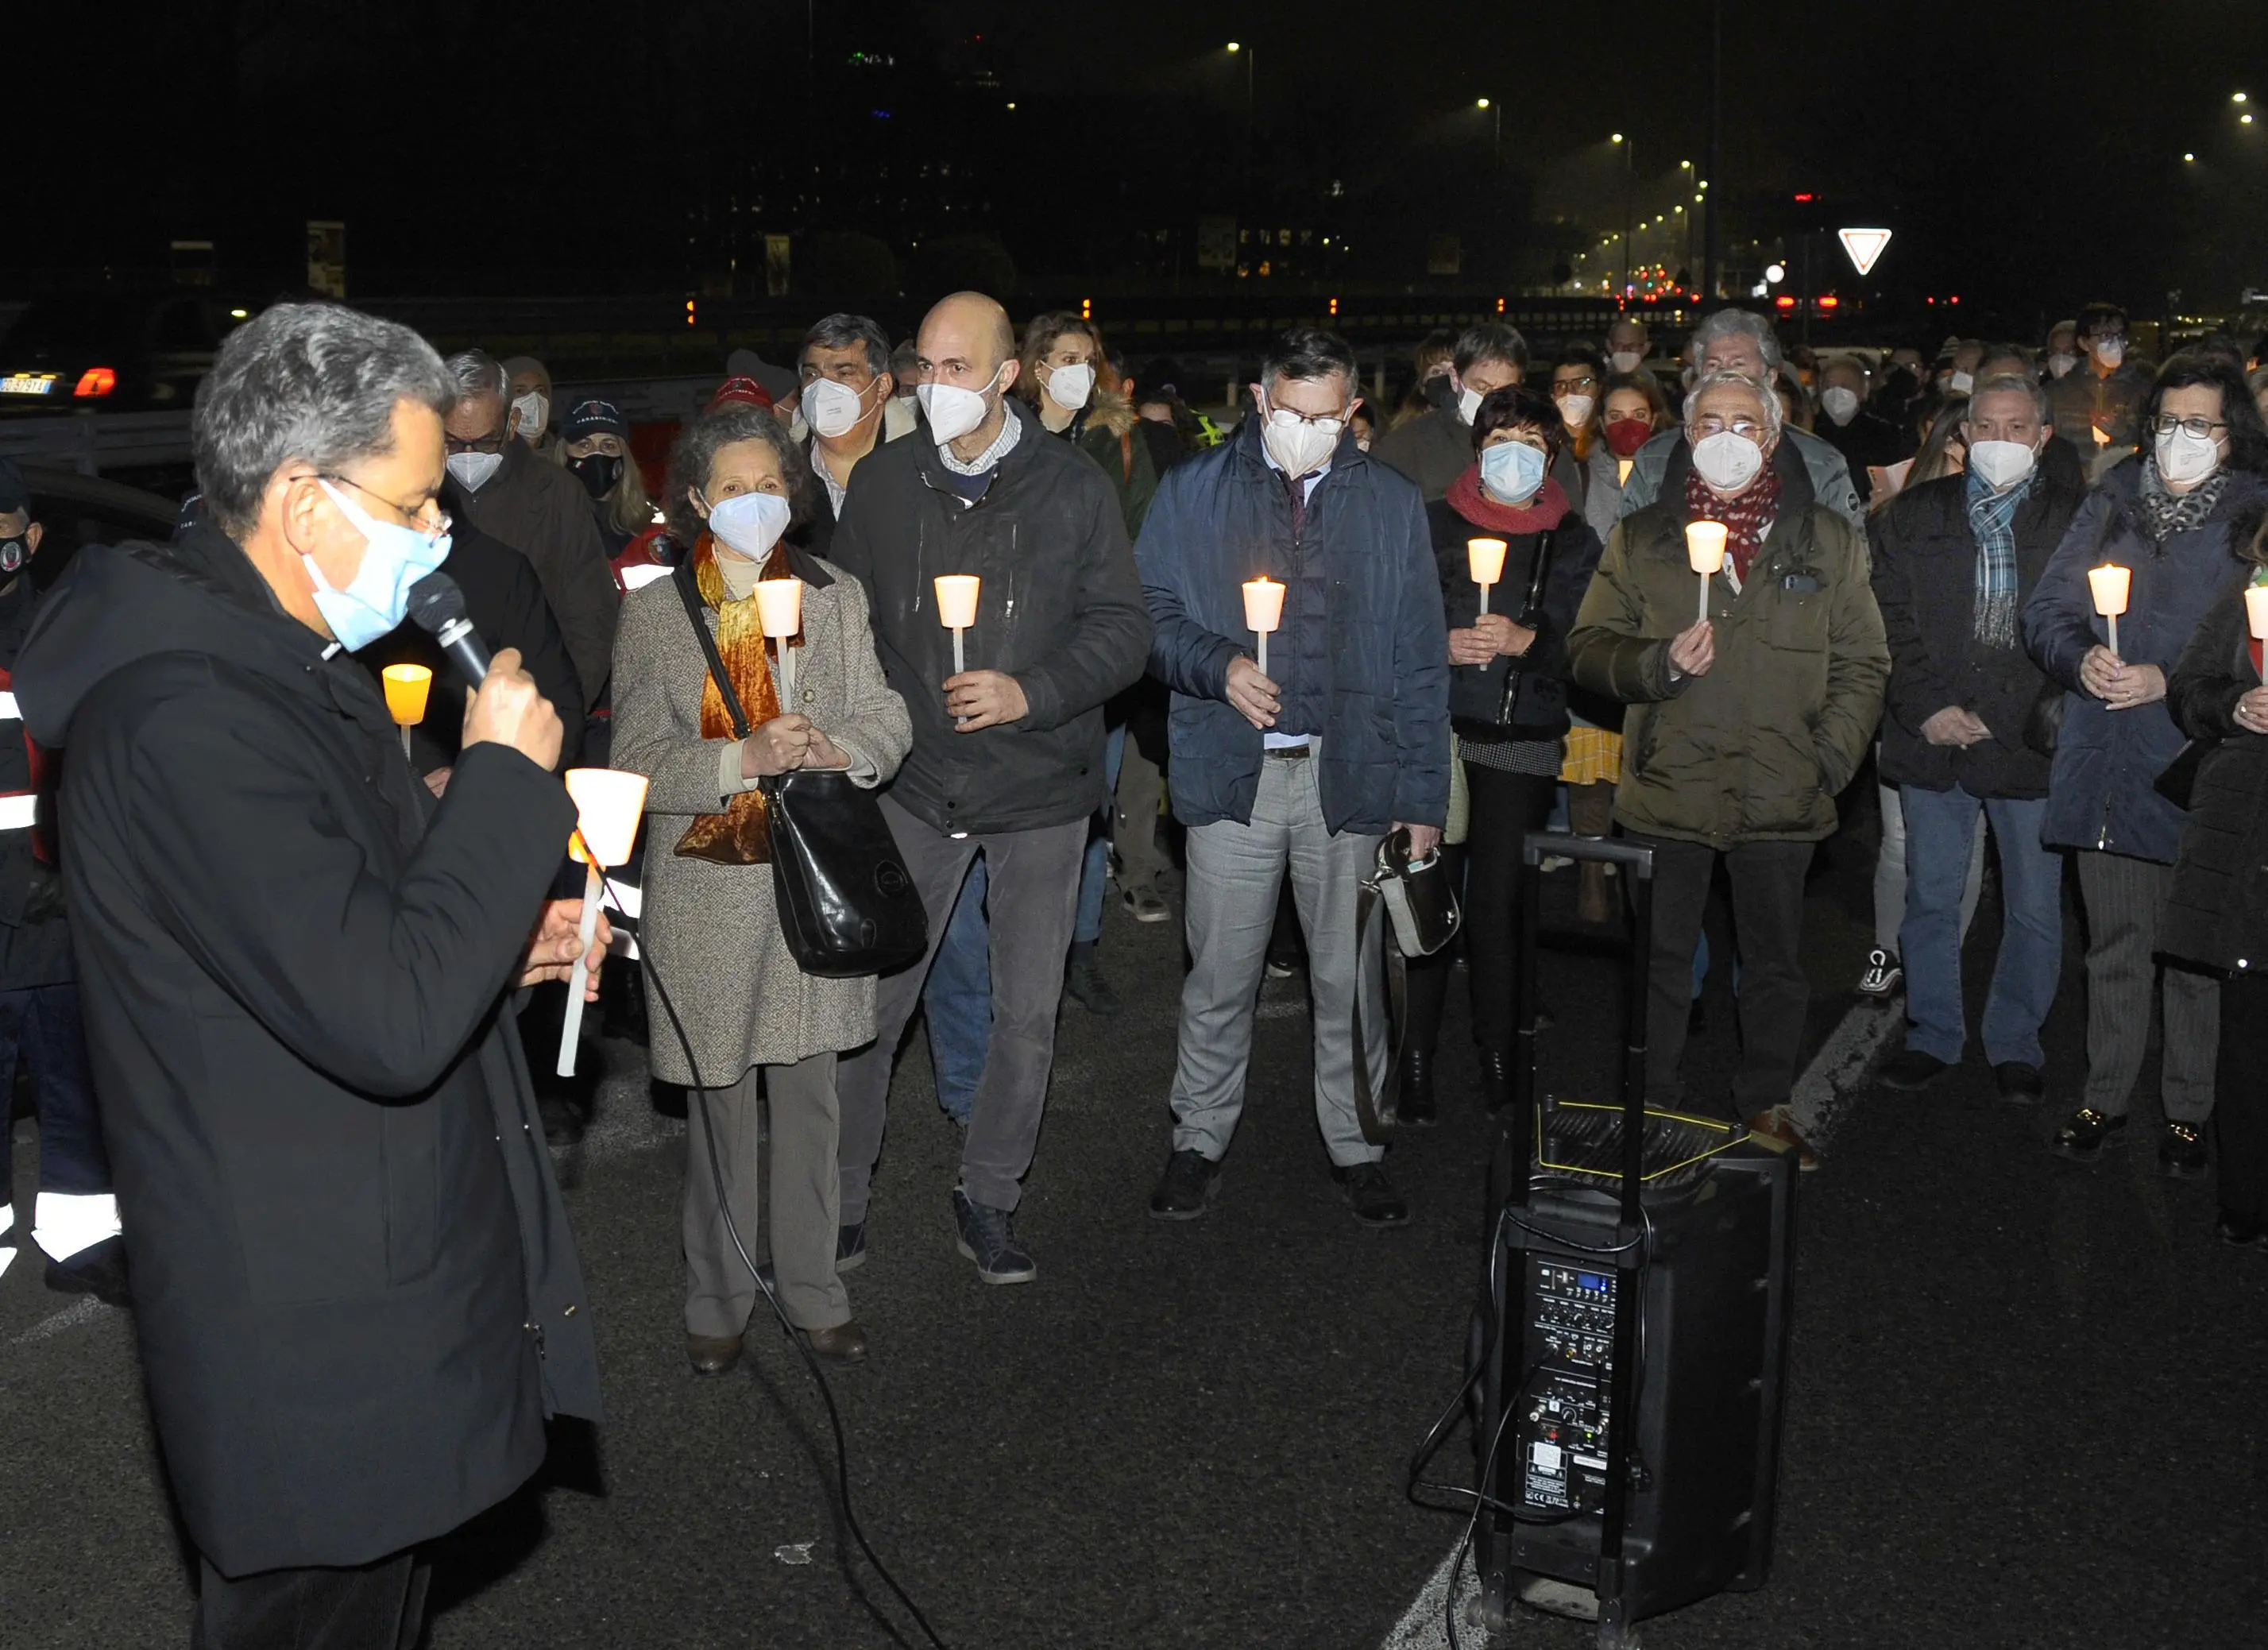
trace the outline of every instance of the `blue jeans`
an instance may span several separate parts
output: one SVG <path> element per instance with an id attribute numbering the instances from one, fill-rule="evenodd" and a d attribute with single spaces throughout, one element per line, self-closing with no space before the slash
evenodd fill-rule
<path id="1" fill-rule="evenodd" d="M 939 1106 L 956 1122 L 966 1124 L 987 1059 L 992 1017 L 989 925 L 985 910 L 988 884 L 986 861 L 981 854 L 974 859 L 932 965 L 922 998 Z"/>
<path id="2" fill-rule="evenodd" d="M 1983 810 L 2000 854 L 2003 929 L 1981 1028 L 1988 1061 L 1995 1065 L 2010 1062 L 2045 1064 L 2039 1031 L 2057 994 L 2062 963 L 2060 856 L 2040 844 L 2046 799 L 1977 799 L 1959 787 L 1939 792 L 1907 784 L 1900 789 L 1906 829 L 1907 895 L 1901 939 L 1908 1020 L 1906 1046 L 1952 1064 L 1962 1059 L 1965 1041 L 1965 1016 L 1961 979 L 1962 907 L 1977 814 Z"/>
<path id="3" fill-rule="evenodd" d="M 986 863 L 981 855 L 975 860 L 933 961 L 923 999 L 940 1107 L 957 1122 L 965 1123 L 985 1064 L 991 1023 L 989 924 L 985 909 Z M 1100 937 L 1110 844 L 1107 833 L 1096 832 L 1085 848 L 1076 910 L 1073 943 L 1093 943 Z M 1108 731 L 1105 759 L 1106 784 L 1114 793 L 1123 755 L 1126 731 L 1123 723 Z M 1096 819 L 1108 819 L 1108 805 Z"/>
<path id="4" fill-rule="evenodd" d="M 12 1134 L 5 1120 L 18 1061 L 28 1058 L 40 1137 L 38 1189 L 31 1234 L 52 1260 L 63 1261 L 119 1230 L 107 1157 L 99 1124 L 76 983 L 0 991 L 0 1212 L 11 1208 Z M 0 1251 L 13 1244 L 13 1222 L 0 1236 Z"/>

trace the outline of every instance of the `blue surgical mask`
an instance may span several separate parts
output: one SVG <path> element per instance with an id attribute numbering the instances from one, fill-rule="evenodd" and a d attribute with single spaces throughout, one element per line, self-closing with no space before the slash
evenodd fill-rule
<path id="1" fill-rule="evenodd" d="M 331 586 L 313 556 L 302 556 L 314 585 L 313 603 L 339 643 L 349 652 L 357 651 L 390 633 L 406 619 L 411 586 L 443 564 L 452 543 L 446 530 L 431 536 L 402 524 L 378 521 L 327 480 L 320 483 L 342 512 L 364 534 L 365 550 L 355 576 L 344 591 Z"/>
<path id="2" fill-rule="evenodd" d="M 1494 501 L 1507 505 L 1523 505 L 1532 498 L 1544 481 L 1547 460 L 1543 452 L 1518 441 L 1504 441 L 1483 449 L 1479 462 L 1483 488 Z"/>

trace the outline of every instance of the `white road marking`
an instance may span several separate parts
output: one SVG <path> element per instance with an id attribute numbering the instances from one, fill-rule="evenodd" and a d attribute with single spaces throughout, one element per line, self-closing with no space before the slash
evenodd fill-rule
<path id="1" fill-rule="evenodd" d="M 94 1296 L 85 1296 L 72 1305 L 48 1316 L 11 1338 L 11 1345 L 20 1345 L 48 1339 L 85 1323 L 92 1322 L 110 1310 Z"/>
<path id="2" fill-rule="evenodd" d="M 1788 1111 L 1796 1129 L 1817 1149 L 1822 1150 L 1839 1125 L 1881 1047 L 1903 1017 L 1903 1003 L 1862 1000 L 1852 1006 L 1792 1087 Z M 1457 1551 L 1454 1545 L 1382 1644 L 1381 1650 L 1448 1650 L 1442 1614 L 1450 1567 Z M 1478 1578 L 1469 1562 L 1459 1580 L 1459 1608 L 1462 1612 L 1478 1591 Z M 1460 1641 L 1469 1650 L 1477 1650 L 1488 1641 L 1479 1626 L 1466 1630 L 1469 1614 L 1460 1613 Z"/>

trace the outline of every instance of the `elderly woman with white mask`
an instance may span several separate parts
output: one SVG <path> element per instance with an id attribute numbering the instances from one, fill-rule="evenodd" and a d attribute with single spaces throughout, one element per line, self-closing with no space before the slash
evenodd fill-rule
<path id="1" fill-rule="evenodd" d="M 856 784 L 877 785 L 893 775 L 911 741 L 907 708 L 882 677 L 861 583 L 785 542 L 806 462 L 779 420 L 764 409 L 734 405 L 708 414 L 685 430 L 672 454 L 666 500 L 673 532 L 695 548 L 684 566 L 625 600 L 615 655 L 614 762 L 651 777 L 641 939 L 648 977 L 666 991 L 690 1050 L 682 1048 L 657 993 L 649 1015 L 654 1075 L 703 1090 L 689 1132 L 682 1238 L 688 1267 L 687 1352 L 697 1372 L 718 1374 L 736 1364 L 758 1291 L 718 1211 L 711 1141 L 734 1227 L 751 1248 L 757 1235 L 758 1086 L 770 1104 L 770 1238 L 780 1306 L 816 1354 L 837 1362 L 863 1361 L 867 1346 L 836 1269 L 838 1210 L 836 1056 L 875 1035 L 873 978 L 826 979 L 804 975 L 789 950 L 775 902 L 762 778 L 805 768 L 846 769 Z M 762 580 L 801 579 L 801 631 L 784 644 L 766 640 L 755 592 Z M 679 584 L 688 581 L 752 733 L 737 739 Z M 795 647 L 796 703 L 782 704 L 775 656 L 780 645 Z"/>
<path id="2" fill-rule="evenodd" d="M 1785 443 L 1778 398 L 1744 375 L 1705 374 L 1687 398 L 1683 438 L 1664 470 L 1659 497 L 1623 519 L 1610 537 L 1569 640 L 1570 670 L 1577 683 L 1629 704 L 1615 815 L 1628 835 L 1654 850 L 1653 910 L 1647 1032 L 1649 1104 L 1686 1104 L 1677 1080 L 1691 997 L 1691 968 L 1707 892 L 1720 855 L 1730 873 L 1740 951 L 1742 1059 L 1732 1097 L 1761 1139 L 1816 1161 L 1786 1116 L 1810 992 L 1800 954 L 1804 879 L 1815 844 L 1837 829 L 1836 796 L 1859 766 L 1880 716 L 1889 662 L 1861 534 L 1837 511 L 1815 498 L 1804 460 Z M 1707 522 L 1722 529 L 1721 560 L 1689 555 L 1689 525 Z"/>

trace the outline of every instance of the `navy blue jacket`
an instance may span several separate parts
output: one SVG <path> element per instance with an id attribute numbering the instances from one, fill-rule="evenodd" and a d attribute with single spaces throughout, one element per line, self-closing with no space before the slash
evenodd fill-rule
<path id="1" fill-rule="evenodd" d="M 1448 801 L 1447 654 L 1442 601 L 1421 494 L 1414 484 L 1344 438 L 1308 501 L 1303 531 L 1295 538 L 1289 485 L 1263 455 L 1257 417 L 1248 417 L 1235 438 L 1177 467 L 1161 479 L 1135 552 L 1154 629 L 1150 672 L 1173 689 L 1169 731 L 1174 814 L 1190 828 L 1227 820 L 1249 822 L 1263 758 L 1263 734 L 1226 700 L 1226 676 L 1233 659 L 1255 652 L 1255 639 L 1244 627 L 1241 584 L 1263 574 L 1287 585 L 1281 629 L 1270 638 L 1270 674 L 1283 691 L 1278 730 L 1320 737 L 1318 780 L 1325 823 L 1331 830 L 1381 835 L 1395 822 L 1441 825 Z"/>
<path id="2" fill-rule="evenodd" d="M 2245 473 L 2234 474 L 2213 514 L 2200 530 L 2175 534 L 2161 546 L 2142 532 L 2137 501 L 2142 463 L 2130 460 L 2113 468 L 2084 501 L 2021 614 L 2025 645 L 2043 670 L 2068 690 L 2053 761 L 2043 840 L 2047 846 L 2099 850 L 2164 864 L 2176 862 L 2180 844 L 2183 814 L 2153 787 L 2185 740 L 2165 701 L 2114 711 L 2080 687 L 2080 664 L 2090 647 L 2107 641 L 2107 622 L 2095 613 L 2086 571 L 2109 561 L 2132 571 L 2128 611 L 2119 618 L 2120 656 L 2130 664 L 2154 664 L 2170 679 L 2185 647 L 2216 600 L 2243 579 L 2250 565 L 2239 558 L 2268 505 L 2268 481 Z"/>

